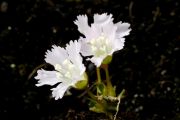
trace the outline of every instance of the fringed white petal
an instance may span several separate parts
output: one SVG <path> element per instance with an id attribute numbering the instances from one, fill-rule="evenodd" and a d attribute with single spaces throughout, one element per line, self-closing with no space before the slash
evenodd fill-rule
<path id="1" fill-rule="evenodd" d="M 79 42 L 81 42 L 81 51 L 80 51 L 83 56 L 92 56 L 93 54 L 91 51 L 91 46 L 89 43 L 88 45 L 85 38 L 80 38 Z"/>
<path id="2" fill-rule="evenodd" d="M 51 50 L 48 50 L 46 53 L 45 58 L 46 56 L 45 60 L 46 62 L 52 64 L 54 66 L 57 64 L 61 64 L 66 58 L 67 60 L 68 55 L 66 50 L 63 48 L 53 45 Z"/>
<path id="3" fill-rule="evenodd" d="M 52 85 L 51 86 L 56 84 L 60 82 L 60 81 L 61 80 L 57 79 L 56 74 L 58 72 L 54 71 L 47 71 L 42 69 L 37 71 L 37 76 L 34 78 L 38 80 L 38 84 L 37 82 L 36 86 L 48 85 Z"/>
<path id="4" fill-rule="evenodd" d="M 66 49 L 68 53 L 69 56 L 67 57 L 72 61 L 76 60 L 75 61 L 75 62 L 80 61 L 82 64 L 82 59 L 79 53 L 80 53 L 81 45 L 79 42 L 75 41 L 73 43 L 72 39 L 69 43 L 69 44 L 66 45 Z"/>
<path id="5" fill-rule="evenodd" d="M 91 30 L 92 29 L 96 30 L 96 33 L 98 33 L 98 35 L 104 34 L 110 39 L 114 39 L 114 36 L 116 32 L 117 28 L 114 24 L 113 21 L 112 14 L 108 15 L 106 14 L 108 13 L 104 13 L 102 14 L 95 14 L 94 17 L 94 22 L 91 26 Z M 97 35 L 96 37 L 98 37 Z"/>
<path id="6" fill-rule="evenodd" d="M 113 21 L 112 14 L 108 15 L 106 14 L 108 13 L 104 13 L 102 14 L 95 14 L 94 17 L 94 24 L 96 24 L 103 25 Z"/>
<path id="7" fill-rule="evenodd" d="M 125 40 L 125 38 L 118 38 L 120 39 L 115 39 L 114 42 L 114 46 L 113 49 L 114 47 L 113 51 L 117 51 L 123 49 Z"/>
<path id="8" fill-rule="evenodd" d="M 100 66 L 104 58 L 105 57 L 94 57 L 86 59 L 89 60 L 93 63 L 98 67 Z"/>
<path id="9" fill-rule="evenodd" d="M 86 35 L 89 29 L 88 20 L 86 15 L 79 15 L 78 17 L 77 15 L 77 20 L 74 21 L 74 22 L 78 27 L 79 32 L 80 32 L 85 35 L 85 33 Z"/>
<path id="10" fill-rule="evenodd" d="M 69 61 L 70 59 L 72 63 L 76 66 L 77 66 L 78 69 L 77 72 L 80 71 L 79 75 L 82 75 L 84 73 L 85 69 L 85 67 L 83 63 L 82 62 L 82 58 L 80 54 L 81 47 L 81 43 L 77 41 L 70 41 L 70 43 L 66 46 L 66 50 L 67 50 L 69 57 L 68 55 Z"/>
<path id="11" fill-rule="evenodd" d="M 65 83 L 61 83 L 55 88 L 50 89 L 52 90 L 52 95 L 55 99 L 56 100 L 61 99 L 64 95 L 66 91 L 67 89 L 68 91 L 69 85 L 63 84 Z"/>
<path id="12" fill-rule="evenodd" d="M 131 30 L 129 27 L 130 27 L 130 24 L 129 23 L 125 23 L 120 22 L 116 23 L 117 26 L 116 37 L 120 38 L 125 36 L 129 35 L 129 34 Z"/>

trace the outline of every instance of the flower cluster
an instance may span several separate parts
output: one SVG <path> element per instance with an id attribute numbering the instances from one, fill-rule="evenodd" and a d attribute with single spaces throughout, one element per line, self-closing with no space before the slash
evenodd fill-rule
<path id="1" fill-rule="evenodd" d="M 130 28 L 130 24 L 126 23 L 119 22 L 117 23 L 113 23 L 113 18 L 111 14 L 103 13 L 105 14 L 95 14 L 94 17 L 94 22 L 89 25 L 88 23 L 88 19 L 86 15 L 81 15 L 77 16 L 77 20 L 74 21 L 78 28 L 79 32 L 83 34 L 85 36 L 78 39 L 80 40 L 70 41 L 69 45 L 68 43 L 65 48 L 53 45 L 51 50 L 47 50 L 45 57 L 45 61 L 53 66 L 54 66 L 54 71 L 47 71 L 43 69 L 38 70 L 37 72 L 37 76 L 34 78 L 38 80 L 37 86 L 48 85 L 55 86 L 57 87 L 52 88 L 52 95 L 57 101 L 57 99 L 61 99 L 64 95 L 71 87 L 78 88 L 79 86 L 77 85 L 79 81 L 87 81 L 86 71 L 85 73 L 86 68 L 82 62 L 82 56 L 84 56 L 93 63 L 94 63 L 97 68 L 101 66 L 101 64 L 104 64 L 104 60 L 108 57 L 113 55 L 112 54 L 116 51 L 120 50 L 123 48 L 125 39 L 124 37 L 128 35 L 131 30 Z"/>

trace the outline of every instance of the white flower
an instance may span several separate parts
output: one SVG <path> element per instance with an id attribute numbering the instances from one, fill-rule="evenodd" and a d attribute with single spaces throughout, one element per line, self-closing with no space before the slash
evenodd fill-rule
<path id="1" fill-rule="evenodd" d="M 82 45 L 81 52 L 83 56 L 92 56 L 92 57 L 88 59 L 90 60 L 98 67 L 100 66 L 103 61 L 107 56 L 111 56 L 113 53 L 114 52 L 122 49 L 123 48 L 125 39 L 124 36 L 128 35 L 131 30 L 130 28 L 129 30 L 130 24 L 126 23 L 119 22 L 114 24 L 113 21 L 112 14 L 108 15 L 105 13 L 103 14 L 95 14 L 94 17 L 94 23 L 92 23 L 89 27 L 88 22 L 88 20 L 86 15 L 81 15 L 77 16 L 77 20 L 73 22 L 78 26 L 78 30 L 85 36 L 85 38 L 81 37 L 80 39 L 82 43 Z"/>
<path id="2" fill-rule="evenodd" d="M 82 58 L 80 54 L 81 44 L 76 41 L 70 41 L 70 42 L 66 47 L 65 49 L 54 45 L 50 52 L 49 49 L 46 53 L 45 57 L 45 61 L 48 63 L 49 63 L 54 66 L 55 70 L 53 71 L 47 71 L 42 69 L 37 71 L 38 75 L 34 78 L 38 80 L 39 80 L 37 85 L 35 86 L 50 85 L 52 86 L 58 83 L 57 87 L 53 88 L 52 89 L 52 96 L 55 97 L 56 100 L 62 98 L 64 94 L 70 87 L 75 86 L 75 85 L 78 81 L 86 79 L 85 78 L 84 74 L 85 72 L 85 68 L 82 62 Z"/>

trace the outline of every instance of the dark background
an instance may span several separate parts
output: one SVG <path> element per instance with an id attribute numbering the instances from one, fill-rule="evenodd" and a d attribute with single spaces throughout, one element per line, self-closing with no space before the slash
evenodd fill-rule
<path id="1" fill-rule="evenodd" d="M 126 98 L 122 100 L 118 117 L 121 120 L 180 120 L 180 79 L 179 75 L 180 68 L 178 63 L 179 59 L 177 56 L 179 55 L 180 32 L 180 2 L 177 0 L 141 0 L 143 1 L 120 0 L 116 2 L 111 0 L 27 0 L 1 0 L 0 3 L 0 120 L 22 119 L 27 120 L 84 120 L 108 119 L 106 116 L 88 111 L 86 104 L 82 102 L 74 96 L 69 97 L 65 97 L 61 100 L 55 101 L 51 96 L 50 86 L 44 86 L 38 88 L 34 85 L 38 82 L 33 78 L 36 74 L 31 74 L 36 67 L 44 63 L 44 55 L 47 49 L 50 49 L 53 44 L 64 46 L 70 40 L 78 39 L 80 34 L 73 22 L 78 14 L 87 14 L 92 21 L 93 13 L 112 13 L 114 17 L 115 22 L 121 21 L 130 23 L 132 30 L 129 36 L 127 36 L 124 49 L 114 54 L 113 60 L 110 66 L 110 73 L 112 77 L 112 82 L 117 85 L 118 94 L 123 88 L 126 89 Z"/>

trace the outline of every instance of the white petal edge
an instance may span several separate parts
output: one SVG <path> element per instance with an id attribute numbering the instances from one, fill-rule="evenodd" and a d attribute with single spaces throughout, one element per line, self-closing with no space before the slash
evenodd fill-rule
<path id="1" fill-rule="evenodd" d="M 87 16 L 85 15 L 79 15 L 78 17 L 77 15 L 77 20 L 74 21 L 74 22 L 78 27 L 79 32 L 80 32 L 85 35 L 89 29 L 88 20 Z"/>
<path id="2" fill-rule="evenodd" d="M 56 84 L 60 82 L 60 81 L 61 80 L 57 79 L 56 74 L 58 72 L 54 71 L 47 71 L 42 69 L 37 71 L 37 76 L 34 78 L 38 80 L 38 84 L 37 82 L 36 86 L 48 85 L 52 85 L 51 86 Z"/>
<path id="3" fill-rule="evenodd" d="M 100 25 L 106 24 L 113 21 L 112 14 L 107 15 L 107 13 L 102 13 L 104 14 L 95 14 L 94 17 L 94 24 L 102 24 Z"/>
<path id="4" fill-rule="evenodd" d="M 83 63 L 82 62 L 82 56 L 80 54 L 81 47 L 81 43 L 80 42 L 75 40 L 74 42 L 72 41 L 71 40 L 69 44 L 67 44 L 66 49 L 69 55 L 68 57 L 74 65 L 78 67 L 80 71 L 80 75 L 82 75 L 84 73 L 85 69 L 85 67 Z"/>
<path id="5" fill-rule="evenodd" d="M 89 60 L 93 63 L 94 63 L 96 67 L 99 67 L 100 66 L 102 62 L 105 57 L 104 58 L 102 57 L 94 57 L 86 59 Z"/>
<path id="6" fill-rule="evenodd" d="M 80 37 L 79 42 L 81 42 L 81 51 L 80 51 L 82 55 L 86 57 L 87 56 L 92 56 L 93 55 L 91 51 L 91 45 L 87 43 L 86 39 L 85 38 L 81 38 Z"/>
<path id="7" fill-rule="evenodd" d="M 123 37 L 129 35 L 129 34 L 131 30 L 129 27 L 131 26 L 129 25 L 131 24 L 127 23 L 118 22 L 117 24 L 116 22 L 117 28 L 116 34 L 118 34 L 116 36 L 120 38 L 121 37 Z"/>
<path id="8" fill-rule="evenodd" d="M 61 64 L 66 58 L 67 60 L 68 55 L 66 50 L 63 48 L 59 47 L 55 45 L 53 45 L 51 50 L 49 50 L 46 52 L 45 59 L 46 62 L 49 63 L 54 66 L 57 64 Z"/>
<path id="9" fill-rule="evenodd" d="M 66 91 L 67 91 L 70 86 L 67 85 L 63 83 L 61 83 L 55 88 L 50 89 L 52 90 L 52 95 L 55 99 L 56 100 L 61 99 L 64 95 Z"/>
<path id="10" fill-rule="evenodd" d="M 123 49 L 125 40 L 125 38 L 117 38 L 119 39 L 115 39 L 114 44 L 114 46 L 113 49 L 114 47 L 113 52 Z"/>

